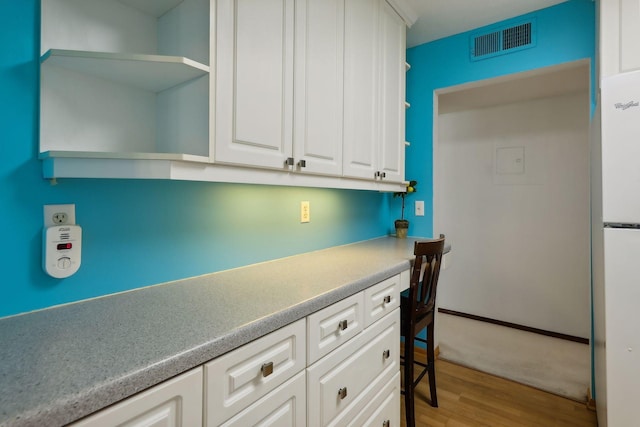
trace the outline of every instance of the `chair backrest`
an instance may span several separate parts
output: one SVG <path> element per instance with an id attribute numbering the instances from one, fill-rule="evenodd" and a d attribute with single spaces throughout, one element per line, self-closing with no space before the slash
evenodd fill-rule
<path id="1" fill-rule="evenodd" d="M 444 247 L 445 237 L 442 233 L 439 239 L 427 241 L 419 241 L 415 242 L 414 249 L 415 260 L 411 277 L 409 292 L 410 310 L 415 312 L 416 319 L 427 314 L 435 309 L 436 294 L 441 263 Z"/>

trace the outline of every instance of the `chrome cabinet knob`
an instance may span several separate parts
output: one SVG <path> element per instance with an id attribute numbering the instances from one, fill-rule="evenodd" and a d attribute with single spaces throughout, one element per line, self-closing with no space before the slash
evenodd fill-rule
<path id="1" fill-rule="evenodd" d="M 264 364 L 263 364 L 261 368 L 262 376 L 265 377 L 266 377 L 272 374 L 273 372 L 273 362 L 269 362 Z"/>
<path id="2" fill-rule="evenodd" d="M 344 388 L 340 388 L 338 392 L 338 395 L 342 401 L 344 399 L 347 397 L 347 387 L 342 387 Z"/>

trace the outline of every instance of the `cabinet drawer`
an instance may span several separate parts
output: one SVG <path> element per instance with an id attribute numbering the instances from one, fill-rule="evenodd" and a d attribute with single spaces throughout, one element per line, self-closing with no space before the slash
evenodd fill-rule
<path id="1" fill-rule="evenodd" d="M 309 426 L 333 426 L 344 425 L 344 418 L 349 414 L 359 413 L 368 404 L 369 390 L 379 389 L 391 379 L 399 370 L 399 321 L 399 309 L 397 309 L 354 338 L 307 369 L 307 389 L 308 405 L 307 409 Z"/>
<path id="2" fill-rule="evenodd" d="M 275 389 L 243 411 L 226 422 L 220 427 L 234 427 L 259 426 L 263 427 L 274 426 L 298 426 L 303 427 L 306 423 L 306 388 L 305 373 L 301 372 L 294 377 Z"/>
<path id="3" fill-rule="evenodd" d="M 400 282 L 401 278 L 400 273 L 369 288 L 364 291 L 365 305 L 364 315 L 365 319 L 365 327 L 369 326 L 392 311 L 399 306 Z"/>
<path id="4" fill-rule="evenodd" d="M 72 427 L 90 427 L 133 426 L 197 426 L 202 425 L 202 381 L 203 377 L 202 368 L 198 367 L 186 373 L 151 388 L 109 408 L 101 411 L 79 422 L 72 424 Z"/>
<path id="5" fill-rule="evenodd" d="M 397 372 L 391 381 L 384 385 L 382 389 L 370 400 L 368 405 L 351 421 L 346 425 L 349 427 L 378 427 L 383 426 L 396 427 L 400 427 L 400 397 L 401 391 L 400 372 Z"/>
<path id="6" fill-rule="evenodd" d="M 336 303 L 307 317 L 308 339 L 308 365 L 312 364 L 359 333 L 363 328 L 364 294 L 361 292 Z"/>
<path id="7" fill-rule="evenodd" d="M 241 347 L 210 362 L 205 365 L 206 420 L 207 426 L 216 426 L 238 413 L 305 368 L 305 318 L 296 322 Z"/>

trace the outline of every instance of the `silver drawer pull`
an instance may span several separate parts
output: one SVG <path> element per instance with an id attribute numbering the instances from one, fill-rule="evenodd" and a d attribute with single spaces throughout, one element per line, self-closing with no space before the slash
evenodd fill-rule
<path id="1" fill-rule="evenodd" d="M 273 362 L 269 362 L 264 364 L 263 364 L 261 368 L 262 376 L 265 377 L 266 377 L 272 374 L 273 372 Z"/>
<path id="2" fill-rule="evenodd" d="M 390 355 L 390 350 L 388 349 L 383 351 L 383 359 L 389 359 Z"/>
<path id="3" fill-rule="evenodd" d="M 386 305 L 387 304 L 391 302 L 391 297 L 392 296 L 389 295 L 385 296 L 383 301 Z"/>
<path id="4" fill-rule="evenodd" d="M 338 392 L 338 396 L 339 396 L 341 400 L 346 398 L 347 396 L 347 387 L 342 387 L 344 388 L 340 388 Z"/>
<path id="5" fill-rule="evenodd" d="M 341 320 L 338 326 L 339 330 L 346 330 L 348 327 L 348 321 L 346 320 Z"/>
<path id="6" fill-rule="evenodd" d="M 385 420 L 382 425 L 384 427 L 390 427 L 390 420 Z"/>

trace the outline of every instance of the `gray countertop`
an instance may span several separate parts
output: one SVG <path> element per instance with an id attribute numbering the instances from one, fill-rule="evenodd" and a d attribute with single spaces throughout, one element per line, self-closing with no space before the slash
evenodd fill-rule
<path id="1" fill-rule="evenodd" d="M 67 424 L 197 366 L 409 268 L 415 239 L 384 237 L 159 285 L 16 316 L 0 319 L 0 426 L 55 426 Z"/>

